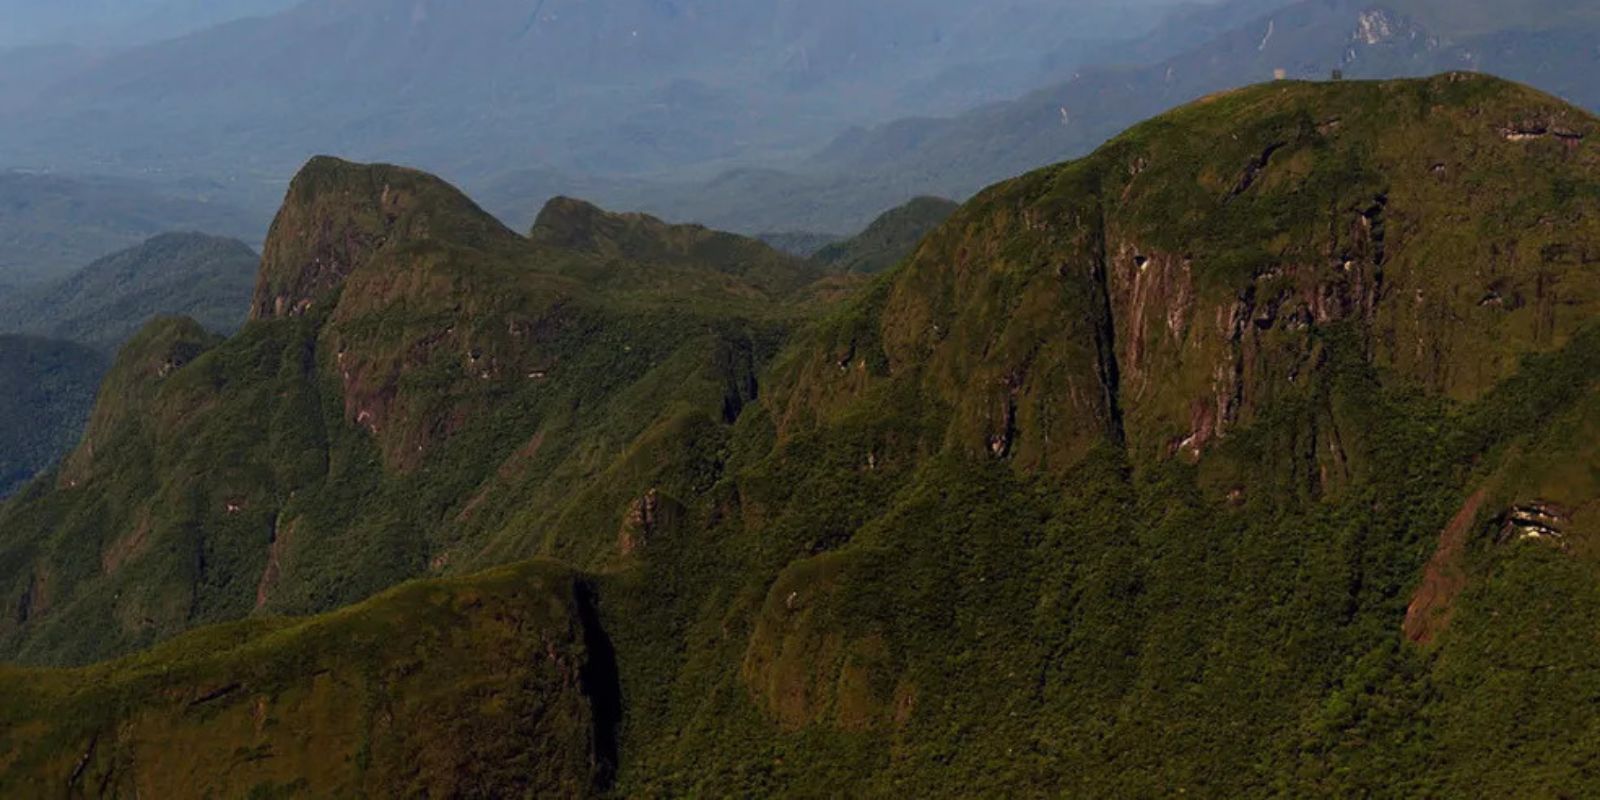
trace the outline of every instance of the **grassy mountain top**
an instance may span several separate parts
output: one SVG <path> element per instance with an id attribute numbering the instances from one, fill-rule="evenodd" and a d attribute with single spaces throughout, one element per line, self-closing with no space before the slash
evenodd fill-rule
<path id="1" fill-rule="evenodd" d="M 57 479 L 0 508 L 0 593 L 27 613 L 0 620 L 0 653 L 31 664 L 75 664 L 167 639 L 205 623 L 340 607 L 408 579 L 549 557 L 588 577 L 593 625 L 613 647 L 622 704 L 615 792 L 630 796 L 825 795 L 1323 796 L 1587 795 L 1599 675 L 1586 637 L 1600 611 L 1592 429 L 1600 422 L 1600 291 L 1590 254 L 1600 252 L 1600 120 L 1524 86 L 1454 73 L 1422 81 L 1268 84 L 1212 97 L 1133 128 L 1090 156 L 991 187 L 941 225 L 906 261 L 825 310 L 798 308 L 710 265 L 658 268 L 576 247 L 448 220 L 468 209 L 441 188 L 442 209 L 371 202 L 400 179 L 362 168 L 286 206 L 274 265 L 291 301 L 214 346 L 180 322 L 162 323 L 129 350 L 88 438 Z M 491 735 L 495 748 L 572 754 L 565 728 Z M 152 730 L 238 731 L 250 723 L 196 713 Z M 31 763 L 59 777 L 82 736 Z M 575 217 L 616 222 L 574 204 Z"/>
<path id="2" fill-rule="evenodd" d="M 104 351 L 114 351 L 152 317 L 162 314 L 188 315 L 212 330 L 227 333 L 237 330 L 247 314 L 260 258 L 247 246 L 236 240 L 191 233 L 161 234 L 137 246 L 102 258 L 64 279 L 18 292 L 0 300 L 0 329 L 75 341 Z"/>
<path id="3" fill-rule="evenodd" d="M 489 250 L 509 247 L 518 238 L 448 183 L 422 172 L 388 165 L 360 165 L 329 157 L 313 158 L 292 180 L 282 207 L 272 225 L 264 251 L 252 315 L 253 319 L 305 314 L 341 284 L 351 271 L 391 243 L 407 244 L 445 236 L 465 248 Z"/>
<path id="4" fill-rule="evenodd" d="M 645 214 L 612 214 L 584 201 L 559 196 L 551 200 L 539 214 L 530 233 L 531 241 L 595 256 L 610 264 L 629 264 L 673 268 L 710 269 L 747 280 L 763 290 L 780 295 L 795 292 L 822 276 L 804 260 L 782 253 L 759 240 L 713 230 L 697 225 L 672 225 Z"/>
<path id="5" fill-rule="evenodd" d="M 814 256 L 815 260 L 846 273 L 876 274 L 895 266 L 913 250 L 920 242 L 958 209 L 960 204 L 942 198 L 922 197 L 884 213 L 857 236 L 822 248 Z"/>

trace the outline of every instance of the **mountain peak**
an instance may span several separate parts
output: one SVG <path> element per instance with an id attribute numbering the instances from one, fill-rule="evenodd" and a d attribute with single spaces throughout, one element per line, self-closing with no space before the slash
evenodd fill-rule
<path id="1" fill-rule="evenodd" d="M 569 196 L 557 196 L 548 201 L 538 215 L 530 232 L 530 238 L 537 242 L 570 249 L 595 250 L 604 238 L 611 238 L 627 229 L 659 229 L 667 227 L 665 223 L 643 214 L 626 215 L 609 212 L 590 202 Z"/>
<path id="2" fill-rule="evenodd" d="M 751 280 L 756 284 L 781 293 L 796 290 L 819 277 L 818 271 L 804 260 L 780 252 L 759 240 L 692 224 L 673 224 L 643 213 L 613 213 L 579 199 L 561 196 L 549 200 L 538 216 L 529 237 L 538 244 L 589 254 L 613 261 L 623 261 L 652 266 L 703 268 Z"/>
<path id="3" fill-rule="evenodd" d="M 302 315 L 312 310 L 323 297 L 340 286 L 346 277 L 378 251 L 404 241 L 426 240 L 447 232 L 452 241 L 479 247 L 517 237 L 453 186 L 439 178 L 417 170 L 384 164 L 360 164 L 320 155 L 310 160 L 292 180 L 282 207 L 273 224 L 266 243 L 251 312 L 252 319 Z"/>

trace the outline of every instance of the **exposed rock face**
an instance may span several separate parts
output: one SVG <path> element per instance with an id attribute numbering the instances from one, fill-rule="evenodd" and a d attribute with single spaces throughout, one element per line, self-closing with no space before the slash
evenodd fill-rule
<path id="1" fill-rule="evenodd" d="M 1455 231 L 1467 219 L 1505 220 L 1521 213 L 1506 193 L 1479 189 L 1467 174 L 1486 169 L 1504 170 L 1552 188 L 1573 168 L 1593 168 L 1597 157 L 1582 145 L 1593 123 L 1549 98 L 1474 75 L 1437 77 L 1416 100 L 1436 113 L 1408 116 L 1388 89 L 1355 83 L 1336 93 L 1345 99 L 1272 119 L 1244 107 L 1267 102 L 1291 103 L 1307 86 L 1211 98 L 1161 123 L 1187 126 L 1196 148 L 1182 149 L 1138 128 L 1081 162 L 1021 178 L 985 192 L 936 233 L 884 292 L 879 332 L 885 377 L 920 370 L 959 412 L 956 435 L 977 451 L 1027 467 L 1070 465 L 1097 440 L 1125 440 L 1132 452 L 1195 459 L 1274 400 L 1299 395 L 1328 357 L 1334 332 L 1363 359 L 1459 400 L 1471 399 L 1516 368 L 1520 354 L 1556 347 L 1600 306 L 1600 272 L 1583 266 L 1600 258 L 1600 235 L 1548 215 L 1462 237 Z M 842 399 L 851 373 L 819 366 L 814 377 L 831 381 Z M 864 335 L 856 328 L 834 346 L 859 361 Z M 1380 14 L 1363 22 L 1368 38 L 1389 36 L 1390 24 Z M 1510 126 L 1544 140 L 1506 142 Z M 1239 114 L 1208 114 L 1209 107 L 1228 107 Z M 1255 119 L 1241 128 L 1221 120 Z"/>
<path id="2" fill-rule="evenodd" d="M 1353 40 L 1369 46 L 1381 44 L 1392 39 L 1396 34 L 1397 25 L 1390 19 L 1390 12 L 1380 9 L 1374 9 L 1361 12 L 1358 17 L 1356 27 L 1352 36 Z"/>
<path id="3" fill-rule="evenodd" d="M 625 557 L 633 555 L 647 548 L 656 537 L 666 532 L 680 520 L 684 510 L 681 504 L 653 488 L 630 506 L 618 535 L 618 551 Z"/>
<path id="4" fill-rule="evenodd" d="M 1565 530 L 1570 523 L 1571 513 L 1551 503 L 1536 501 L 1515 506 L 1502 515 L 1498 537 L 1502 541 L 1541 541 L 1560 545 L 1565 538 Z"/>

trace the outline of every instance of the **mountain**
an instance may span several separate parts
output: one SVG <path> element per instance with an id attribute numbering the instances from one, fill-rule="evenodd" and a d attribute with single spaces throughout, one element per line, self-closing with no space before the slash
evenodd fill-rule
<path id="1" fill-rule="evenodd" d="M 249 247 L 236 240 L 197 234 L 163 234 L 132 248 L 104 257 L 65 279 L 0 297 L 0 330 L 68 340 L 113 352 L 153 317 L 161 315 L 188 315 L 210 330 L 229 334 L 239 327 L 247 316 L 259 258 Z"/>
<path id="2" fill-rule="evenodd" d="M 179 797 L 204 784 L 260 794 L 420 793 L 601 795 L 1587 796 L 1599 674 L 1587 635 L 1600 615 L 1593 523 L 1599 419 L 1600 120 L 1547 94 L 1479 74 L 1451 73 L 1427 80 L 1270 84 L 1214 95 L 1130 129 L 1084 159 L 1031 172 L 980 192 L 892 270 L 833 295 L 818 269 L 721 235 L 559 200 L 526 238 L 507 229 L 446 183 L 406 169 L 316 159 L 297 176 L 267 242 L 250 323 L 225 342 L 180 319 L 158 321 L 121 352 L 83 443 L 53 477 L 0 508 L 0 591 L 18 611 L 0 618 L 0 652 L 30 666 L 9 680 L 0 737 L 20 744 L 3 786 L 130 786 Z M 81 671 L 49 670 L 171 640 L 154 651 Z M 179 740 L 195 767 L 174 773 L 159 759 Z M 528 762 L 460 759 L 471 751 L 539 755 Z"/>
<path id="3" fill-rule="evenodd" d="M 155 235 L 177 230 L 200 230 L 214 234 L 256 239 L 260 234 L 250 213 L 211 200 L 208 190 L 190 186 L 159 184 L 134 180 L 0 171 L 0 287 L 36 284 L 65 275 L 102 256 L 134 246 Z"/>
<path id="4" fill-rule="evenodd" d="M 106 257 L 62 280 L 0 294 L 0 361 L 4 361 L 8 396 L 0 400 L 0 450 L 9 455 L 0 460 L 0 495 L 8 494 L 71 451 L 81 437 L 108 357 L 154 317 L 177 314 L 190 315 L 210 330 L 231 334 L 244 321 L 252 295 L 258 256 L 241 242 L 197 234 L 163 234 L 135 247 Z"/>
<path id="5" fill-rule="evenodd" d="M 225 342 L 185 318 L 163 319 L 147 327 L 124 348 L 106 379 L 83 442 L 53 481 L 63 496 L 119 498 L 93 516 L 78 515 L 67 504 L 22 502 L 5 510 L 3 562 L 20 567 L 0 583 L 49 574 L 51 602 L 35 601 L 28 625 L 0 625 L 8 653 L 34 660 L 84 660 L 148 643 L 206 620 L 234 619 L 258 610 L 315 612 L 360 599 L 401 580 L 467 561 L 499 561 L 484 551 L 526 552 L 548 524 L 585 525 L 614 505 L 631 502 L 636 479 L 661 469 L 658 458 L 687 468 L 716 453 L 716 442 L 756 390 L 753 374 L 809 303 L 796 295 L 822 271 L 752 241 L 603 212 L 576 202 L 554 202 L 530 238 L 511 232 L 446 183 L 410 170 L 318 158 L 297 176 L 265 246 L 248 325 Z M 85 556 L 84 542 L 99 542 L 111 560 Z M 8 559 L 36 551 L 28 566 Z M 616 480 L 593 484 L 607 470 Z"/>
<path id="6" fill-rule="evenodd" d="M 823 247 L 813 255 L 817 261 L 847 273 L 879 273 L 897 265 L 928 235 L 959 209 L 959 204 L 942 198 L 922 197 L 884 213 L 861 233 L 850 239 Z"/>
<path id="7" fill-rule="evenodd" d="M 6 497 L 73 448 L 93 405 L 97 385 L 105 366 L 103 357 L 94 351 L 73 343 L 26 337 L 0 335 L 0 497 Z"/>

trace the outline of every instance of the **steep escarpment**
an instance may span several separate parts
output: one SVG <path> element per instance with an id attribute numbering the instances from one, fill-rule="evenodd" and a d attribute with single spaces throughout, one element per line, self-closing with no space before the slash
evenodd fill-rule
<path id="1" fill-rule="evenodd" d="M 271 611 L 310 613 L 353 602 L 410 577 L 554 553 L 591 566 L 622 558 L 614 537 L 624 511 L 649 491 L 682 495 L 698 484 L 734 419 L 761 391 L 756 375 L 806 309 L 760 275 L 733 274 L 722 261 L 681 248 L 666 229 L 631 233 L 638 251 L 626 256 L 523 238 L 505 229 L 445 183 L 411 170 L 316 159 L 294 183 L 265 250 L 253 319 L 237 336 L 221 342 L 187 320 L 160 320 L 134 339 L 113 369 L 84 440 L 51 483 L 0 512 L 1 583 L 17 598 L 48 582 L 51 602 L 0 623 L 7 656 L 32 661 L 82 661 L 158 641 L 193 626 Z M 736 237 L 698 232 L 741 251 L 767 255 L 789 286 L 818 271 Z M 590 241 L 612 235 L 601 211 Z M 610 539 L 590 535 L 598 519 Z"/>
<path id="2" fill-rule="evenodd" d="M 965 439 L 1003 454 L 1031 453 L 1028 437 L 1061 441 L 1042 420 L 1014 425 L 1034 387 L 1057 373 L 1080 376 L 1064 393 L 1081 412 L 1102 401 L 1082 380 L 1114 373 L 1132 449 L 1142 458 L 1198 453 L 1281 395 L 1296 393 L 1326 356 L 1318 330 L 1349 327 L 1373 367 L 1456 400 L 1471 400 L 1513 372 L 1523 354 L 1557 348 L 1592 317 L 1600 297 L 1593 261 L 1592 201 L 1577 187 L 1596 165 L 1584 139 L 1594 132 L 1592 119 L 1552 99 L 1490 79 L 1455 74 L 1426 82 L 1327 86 L 1280 84 L 1208 99 L 1130 131 L 1087 159 L 1003 184 L 980 195 L 927 243 L 922 253 L 883 287 L 867 333 L 889 376 L 915 370 L 931 375 L 969 418 Z M 813 382 L 847 383 L 850 372 L 830 369 L 824 353 L 800 391 L 822 391 Z M 1055 367 L 1067 341 L 1083 355 L 1078 366 Z"/>
<path id="3" fill-rule="evenodd" d="M 188 340 L 181 322 L 158 327 L 126 357 L 128 413 L 113 406 L 60 476 L 0 509 L 0 588 L 28 613 L 0 621 L 2 652 L 32 662 L 82 661 L 170 636 L 201 622 L 342 605 L 410 577 L 552 555 L 578 570 L 556 653 L 583 640 L 577 683 L 541 682 L 532 697 L 581 698 L 593 771 L 622 795 L 1080 796 L 1588 795 L 1598 669 L 1587 636 L 1600 612 L 1595 516 L 1600 182 L 1594 119 L 1538 92 L 1483 76 L 1447 75 L 1425 81 L 1266 85 L 1210 98 L 1126 132 L 1092 156 L 993 186 L 939 227 L 899 266 L 832 306 L 680 245 L 706 236 L 562 201 L 530 237 L 455 235 L 433 224 L 370 247 L 334 282 L 168 371 L 159 355 Z M 531 751 L 573 753 L 562 728 L 521 734 Z M 60 774 L 85 753 L 86 735 L 39 754 Z"/>
<path id="4" fill-rule="evenodd" d="M 657 685 L 627 652 L 671 653 L 664 607 L 688 618 L 675 692 L 634 727 L 635 786 L 675 793 L 735 791 L 756 764 L 781 763 L 758 787 L 821 786 L 847 774 L 863 794 L 946 793 L 955 785 L 1087 795 L 1522 792 L 1582 792 L 1587 778 L 1550 760 L 1582 756 L 1568 734 L 1596 723 L 1558 698 L 1587 695 L 1597 674 L 1568 633 L 1596 599 L 1581 518 L 1593 498 L 1581 474 L 1592 461 L 1549 441 L 1547 419 L 1570 433 L 1587 424 L 1596 356 L 1596 164 L 1593 119 L 1549 97 L 1483 76 L 1449 75 L 1422 82 L 1269 85 L 1211 98 L 1133 129 L 1087 159 L 1027 175 L 984 192 L 921 245 L 915 257 L 817 325 L 777 361 L 761 404 L 743 419 L 711 531 L 650 554 L 651 576 L 703 575 L 711 609 L 680 601 L 682 576 L 627 611 L 654 620 L 645 631 L 616 618 L 625 686 Z M 1407 618 L 1443 540 L 1451 578 L 1427 638 Z M 1533 704 L 1499 718 L 1494 686 Z M 723 721 L 684 740 L 674 726 L 709 717 Z M 1546 682 L 1544 658 L 1568 670 Z M 727 771 L 681 772 L 708 761 Z M 1551 758 L 1518 755 L 1532 742 Z"/>

